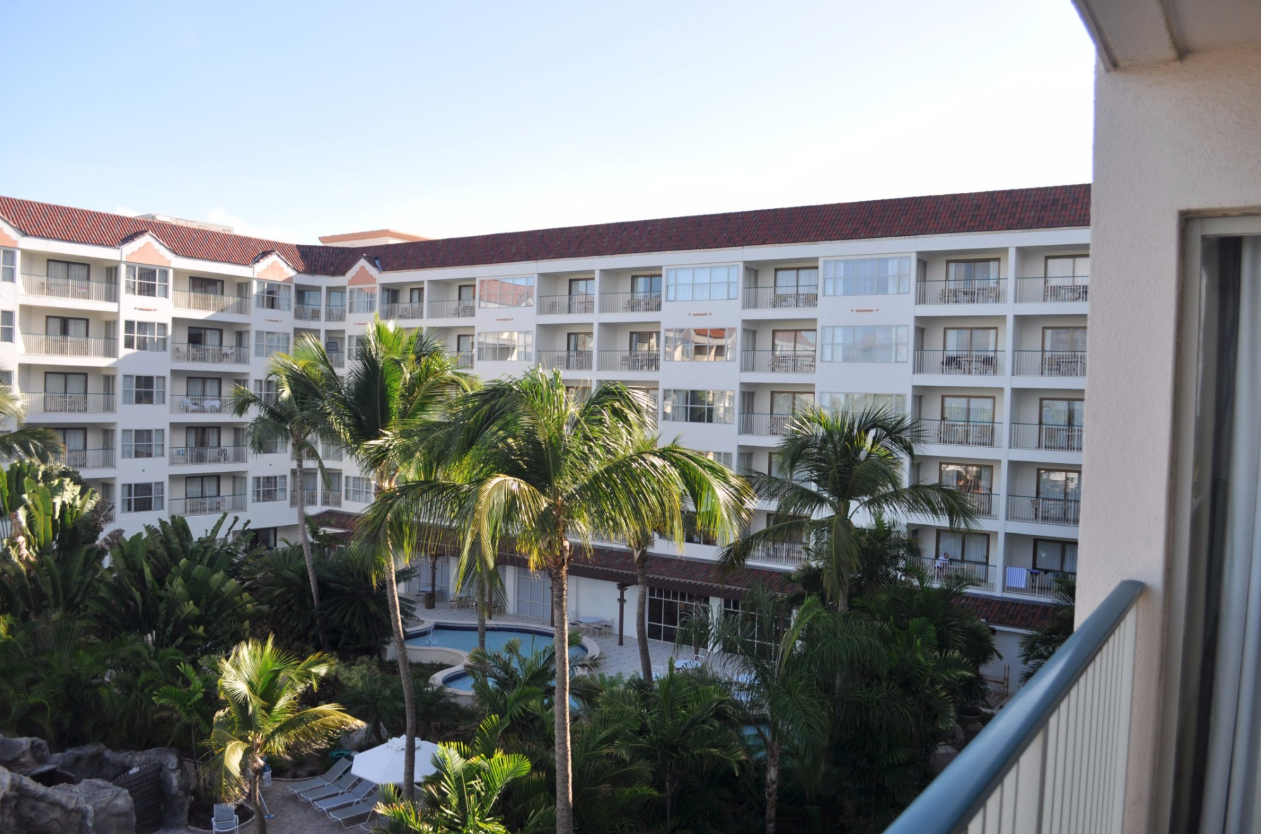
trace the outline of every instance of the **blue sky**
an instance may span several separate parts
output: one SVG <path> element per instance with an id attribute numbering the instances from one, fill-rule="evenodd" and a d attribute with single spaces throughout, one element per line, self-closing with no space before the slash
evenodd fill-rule
<path id="1" fill-rule="evenodd" d="M 420 3 L 355 2 L 73 3 L 4 0 L 0 18 L 10 35 L 0 53 L 8 127 L 0 131 L 0 194 L 111 211 L 154 212 L 231 223 L 241 232 L 312 243 L 318 235 L 386 226 L 436 236 L 848 200 L 1089 181 L 1094 53 L 1069 0 L 868 2 L 850 0 Z"/>

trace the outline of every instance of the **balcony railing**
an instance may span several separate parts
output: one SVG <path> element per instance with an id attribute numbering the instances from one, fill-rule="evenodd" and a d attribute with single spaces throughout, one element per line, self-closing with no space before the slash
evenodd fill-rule
<path id="1" fill-rule="evenodd" d="M 57 393 L 27 392 L 22 395 L 28 416 L 35 414 L 98 414 L 115 413 L 117 406 L 117 395 L 112 393 Z"/>
<path id="2" fill-rule="evenodd" d="M 294 308 L 294 318 L 298 321 L 320 321 L 322 316 L 322 309 L 320 305 L 297 304 Z"/>
<path id="3" fill-rule="evenodd" d="M 542 315 L 562 315 L 566 314 L 581 315 L 593 314 L 595 307 L 595 296 L 590 294 L 539 296 L 537 314 Z"/>
<path id="4" fill-rule="evenodd" d="M 654 372 L 660 370 L 661 359 L 659 351 L 606 351 L 599 351 L 599 371 L 621 371 Z"/>
<path id="5" fill-rule="evenodd" d="M 200 311 L 227 313 L 239 315 L 250 315 L 249 298 L 229 295 L 176 290 L 172 292 L 173 303 L 176 308 Z"/>
<path id="6" fill-rule="evenodd" d="M 1072 526 L 1078 526 L 1080 522 L 1080 499 L 1071 499 L 1038 497 L 1011 495 L 1008 499 L 1007 517 L 1009 521 L 1017 521 Z"/>
<path id="7" fill-rule="evenodd" d="M 381 305 L 380 317 L 385 320 L 415 320 L 424 318 L 424 306 L 422 302 L 407 302 L 405 303 L 385 303 Z"/>
<path id="8" fill-rule="evenodd" d="M 429 302 L 429 315 L 433 318 L 473 318 L 476 313 L 476 300 L 434 300 Z"/>
<path id="9" fill-rule="evenodd" d="M 25 293 L 38 296 L 67 299 L 112 302 L 118 302 L 118 284 L 96 281 L 61 278 L 50 278 L 41 275 L 23 274 L 23 289 Z"/>
<path id="10" fill-rule="evenodd" d="M 1005 374 L 1003 351 L 917 350 L 915 354 L 914 373 L 925 374 L 980 376 L 993 376 Z"/>
<path id="11" fill-rule="evenodd" d="M 346 319 L 346 305 L 328 305 L 324 311 L 324 320 L 327 322 L 344 322 Z"/>
<path id="12" fill-rule="evenodd" d="M 816 372 L 816 355 L 814 351 L 742 350 L 742 371 L 749 372 L 804 374 Z"/>
<path id="13" fill-rule="evenodd" d="M 1089 279 L 1086 275 L 1073 278 L 1063 278 L 1049 279 L 1041 277 L 1016 278 L 1016 303 L 1060 303 L 1083 302 L 1088 300 Z"/>
<path id="14" fill-rule="evenodd" d="M 248 462 L 249 452 L 249 447 L 242 445 L 232 446 L 207 446 L 173 447 L 169 449 L 170 465 L 190 465 L 244 463 Z"/>
<path id="15" fill-rule="evenodd" d="M 739 433 L 743 434 L 766 436 L 778 436 L 782 435 L 793 418 L 793 415 L 746 412 L 740 415 Z"/>
<path id="16" fill-rule="evenodd" d="M 1066 377 L 1086 377 L 1087 353 L 1083 351 L 1059 351 L 1022 350 L 1015 351 L 1014 376 Z"/>
<path id="17" fill-rule="evenodd" d="M 29 354 L 60 356 L 113 358 L 118 356 L 118 340 L 114 338 L 83 337 L 75 336 L 57 336 L 23 332 L 22 337 L 23 351 Z"/>
<path id="18" fill-rule="evenodd" d="M 593 351 L 538 351 L 539 363 L 542 367 L 550 369 L 573 370 L 593 370 Z"/>
<path id="19" fill-rule="evenodd" d="M 79 470 L 101 468 L 109 468 L 115 466 L 116 452 L 114 448 L 99 448 L 95 449 L 66 449 L 56 457 L 61 463 Z"/>
<path id="20" fill-rule="evenodd" d="M 330 365 L 335 368 L 343 368 L 345 365 L 345 355 L 343 351 L 339 349 L 333 350 L 328 350 L 326 347 L 326 354 L 328 357 Z"/>
<path id="21" fill-rule="evenodd" d="M 250 348 L 242 346 L 232 346 L 179 343 L 172 343 L 172 361 L 221 365 L 225 364 L 234 365 L 248 365 L 250 361 Z"/>
<path id="22" fill-rule="evenodd" d="M 941 420 L 921 420 L 924 430 L 924 441 L 933 444 L 980 447 L 994 447 L 1000 442 L 1002 434 L 1002 423 Z"/>
<path id="23" fill-rule="evenodd" d="M 451 353 L 454 360 L 456 369 L 468 369 L 474 367 L 474 352 L 470 351 L 456 351 Z"/>
<path id="24" fill-rule="evenodd" d="M 995 591 L 994 580 L 995 569 L 987 563 L 963 560 L 955 558 L 942 562 L 931 556 L 906 557 L 903 562 L 904 566 L 913 567 L 925 574 L 932 584 L 940 584 L 950 581 L 966 580 L 971 586 L 981 590 Z"/>
<path id="25" fill-rule="evenodd" d="M 292 490 L 290 497 L 290 503 L 291 507 L 297 507 L 300 503 L 304 506 L 318 506 L 318 490 L 314 489 Z"/>
<path id="26" fill-rule="evenodd" d="M 1007 299 L 1006 280 L 999 279 L 988 281 L 957 281 L 947 280 L 918 282 L 916 286 L 916 303 L 924 305 L 997 304 L 1005 303 Z"/>
<path id="27" fill-rule="evenodd" d="M 634 313 L 657 312 L 661 310 L 662 297 L 660 293 L 632 292 L 602 293 L 600 297 L 600 313 Z"/>
<path id="28" fill-rule="evenodd" d="M 323 492 L 322 506 L 333 507 L 342 507 L 342 491 L 338 490 L 325 489 Z"/>
<path id="29" fill-rule="evenodd" d="M 1056 584 L 1056 578 L 1064 574 L 1058 571 L 1042 570 L 1014 566 L 1005 568 L 1004 583 L 1004 591 L 1008 593 L 1044 597 L 1055 597 L 1058 591 Z"/>
<path id="30" fill-rule="evenodd" d="M 818 287 L 785 289 L 774 287 L 745 287 L 742 292 L 743 309 L 787 309 L 816 308 L 818 304 Z"/>
<path id="31" fill-rule="evenodd" d="M 1017 423 L 1012 425 L 1010 446 L 1016 449 L 1041 449 L 1055 451 L 1082 451 L 1083 426 L 1065 426 Z"/>
<path id="32" fill-rule="evenodd" d="M 1036 834 L 1085 831 L 1120 834 L 1124 823 L 1133 673 L 1137 625 L 1136 603 L 1144 586 L 1131 580 L 1120 583 L 1029 681 L 887 829 L 884 834 L 957 834 L 968 832 Z"/>
<path id="33" fill-rule="evenodd" d="M 972 490 L 968 491 L 960 490 L 976 517 L 990 519 L 997 518 L 997 508 L 998 504 L 992 491 L 986 490 Z"/>
<path id="34" fill-rule="evenodd" d="M 215 515 L 227 512 L 238 512 L 246 510 L 248 506 L 248 496 L 244 494 L 191 497 L 169 499 L 168 508 L 172 515 L 196 516 L 201 515 Z"/>
<path id="35" fill-rule="evenodd" d="M 219 395 L 182 395 L 176 394 L 171 396 L 171 412 L 178 414 L 232 414 L 232 398 L 229 394 Z"/>
<path id="36" fill-rule="evenodd" d="M 754 547 L 747 557 L 749 561 L 761 563 L 796 567 L 806 560 L 806 552 L 805 547 L 802 543 L 794 542 L 765 542 Z"/>

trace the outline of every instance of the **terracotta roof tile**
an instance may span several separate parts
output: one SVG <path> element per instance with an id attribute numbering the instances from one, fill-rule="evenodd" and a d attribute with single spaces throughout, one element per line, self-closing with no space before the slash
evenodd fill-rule
<path id="1" fill-rule="evenodd" d="M 1040 626 L 1054 609 L 1054 605 L 1046 603 L 1030 602 L 996 598 L 969 594 L 962 599 L 961 604 L 974 610 L 983 620 L 992 625 L 998 625 L 1031 630 Z"/>

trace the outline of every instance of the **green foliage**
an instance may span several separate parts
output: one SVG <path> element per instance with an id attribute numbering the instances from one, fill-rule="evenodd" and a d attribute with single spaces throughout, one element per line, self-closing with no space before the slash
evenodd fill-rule
<path id="1" fill-rule="evenodd" d="M 1022 682 L 1026 682 L 1043 666 L 1074 631 L 1076 580 L 1076 574 L 1057 574 L 1055 578 L 1057 604 L 1039 627 L 1020 639 L 1020 657 L 1025 667 L 1021 677 Z"/>
<path id="2" fill-rule="evenodd" d="M 345 709 L 352 715 L 368 725 L 372 740 L 376 743 L 383 741 L 380 729 L 384 725 L 387 736 L 391 736 L 403 725 L 405 706 L 399 677 L 383 674 L 377 660 L 371 657 L 362 657 L 352 664 L 340 664 L 335 672 L 342 686 L 340 697 Z"/>
<path id="3" fill-rule="evenodd" d="M 180 678 L 179 683 L 169 683 L 162 686 L 153 694 L 152 701 L 158 707 L 157 714 L 171 722 L 168 743 L 182 744 L 182 736 L 187 733 L 188 755 L 196 759 L 198 755 L 198 740 L 206 737 L 211 729 L 217 698 L 216 684 L 217 680 L 213 672 L 201 670 L 186 662 L 181 662 L 178 667 Z"/>

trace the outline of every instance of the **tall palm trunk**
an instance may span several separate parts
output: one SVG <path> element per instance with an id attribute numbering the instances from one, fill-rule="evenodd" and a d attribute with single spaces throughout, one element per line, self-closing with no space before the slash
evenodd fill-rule
<path id="1" fill-rule="evenodd" d="M 780 749 L 778 740 L 773 740 L 767 745 L 766 756 L 765 798 L 766 805 L 765 820 L 765 834 L 775 834 L 777 819 L 777 796 L 779 777 L 779 769 Z"/>
<path id="2" fill-rule="evenodd" d="M 404 801 L 413 801 L 414 797 L 416 730 L 415 697 L 409 659 L 401 615 L 401 610 L 395 574 L 395 564 L 392 551 L 387 554 L 388 563 L 385 584 L 389 605 L 394 641 L 402 687 L 405 712 L 405 749 L 404 776 L 402 791 Z"/>
<path id="3" fill-rule="evenodd" d="M 476 601 L 478 620 L 478 648 L 485 652 L 486 644 L 487 614 L 486 598 L 488 595 L 488 589 L 484 587 L 474 589 L 477 598 Z"/>
<path id="4" fill-rule="evenodd" d="M 556 782 L 556 834 L 573 834 L 572 783 L 570 737 L 568 624 L 567 607 L 568 554 L 569 544 L 565 541 L 563 561 L 551 568 L 552 600 L 554 619 L 555 682 L 554 722 Z"/>
<path id="5" fill-rule="evenodd" d="M 259 834 L 266 834 L 267 830 L 266 815 L 263 811 L 262 801 L 261 786 L 260 769 L 251 766 L 250 770 L 251 786 L 250 790 L 251 802 L 255 820 L 257 820 Z"/>
<path id="6" fill-rule="evenodd" d="M 298 516 L 299 536 L 309 580 L 314 607 L 313 611 L 321 649 L 325 651 L 329 650 L 320 607 L 320 600 L 317 576 L 310 542 L 305 501 L 304 478 L 304 449 L 295 454 L 298 485 Z M 300 440 L 294 437 L 294 449 L 300 449 Z"/>
<path id="7" fill-rule="evenodd" d="M 636 632 L 642 676 L 644 681 L 652 681 L 652 664 L 646 632 L 647 580 L 646 549 L 633 550 L 633 562 L 635 566 L 637 578 L 636 625 Z"/>

